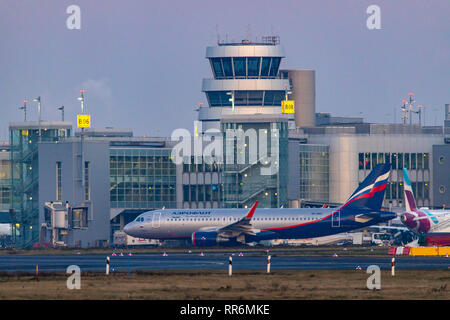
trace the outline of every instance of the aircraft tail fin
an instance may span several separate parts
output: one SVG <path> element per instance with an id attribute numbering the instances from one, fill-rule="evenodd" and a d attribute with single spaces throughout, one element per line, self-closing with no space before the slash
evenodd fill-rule
<path id="1" fill-rule="evenodd" d="M 403 168 L 404 186 L 404 193 L 406 212 L 416 211 L 417 209 L 414 196 L 412 189 L 411 183 L 409 178 L 408 173 L 406 168 Z"/>
<path id="2" fill-rule="evenodd" d="M 352 194 L 347 201 L 341 208 L 361 208 L 379 211 L 381 208 L 390 172 L 390 163 L 385 163 L 376 165 L 365 179 Z"/>

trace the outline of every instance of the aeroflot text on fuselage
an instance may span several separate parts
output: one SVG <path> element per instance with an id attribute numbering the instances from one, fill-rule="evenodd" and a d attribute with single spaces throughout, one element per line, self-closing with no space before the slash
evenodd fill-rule
<path id="1" fill-rule="evenodd" d="M 174 215 L 210 215 L 211 213 L 211 211 L 182 211 L 176 212 L 178 211 L 172 211 L 174 212 L 170 212 Z"/>

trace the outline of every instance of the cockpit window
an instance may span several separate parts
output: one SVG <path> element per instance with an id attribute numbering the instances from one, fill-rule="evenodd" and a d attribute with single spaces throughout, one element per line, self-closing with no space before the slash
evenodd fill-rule
<path id="1" fill-rule="evenodd" d="M 144 218 L 142 217 L 137 217 L 135 221 L 138 222 L 143 222 L 144 220 Z"/>

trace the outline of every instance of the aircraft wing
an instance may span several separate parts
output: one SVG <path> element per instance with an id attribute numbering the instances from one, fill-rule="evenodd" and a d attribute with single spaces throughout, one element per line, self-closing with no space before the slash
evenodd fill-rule
<path id="1" fill-rule="evenodd" d="M 228 237 L 236 237 L 242 234 L 256 235 L 256 233 L 251 224 L 251 220 L 258 204 L 258 201 L 256 201 L 245 217 L 235 222 L 220 228 L 216 229 L 217 232 L 223 236 Z"/>

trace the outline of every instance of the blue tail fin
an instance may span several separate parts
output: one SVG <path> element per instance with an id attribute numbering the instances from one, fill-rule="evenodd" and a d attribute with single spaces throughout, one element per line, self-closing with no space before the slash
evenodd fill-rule
<path id="1" fill-rule="evenodd" d="M 340 208 L 359 208 L 375 210 L 381 210 L 382 202 L 384 198 L 385 190 L 388 181 L 390 170 L 390 163 L 376 165 L 370 173 L 349 198 L 345 204 Z"/>

